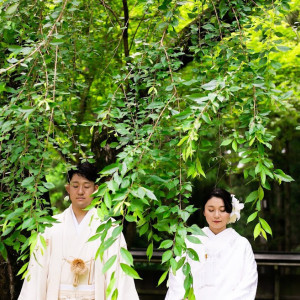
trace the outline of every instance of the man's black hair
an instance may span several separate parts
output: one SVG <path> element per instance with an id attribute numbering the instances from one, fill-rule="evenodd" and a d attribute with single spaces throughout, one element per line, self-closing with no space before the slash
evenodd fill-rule
<path id="1" fill-rule="evenodd" d="M 85 163 L 79 163 L 75 169 L 68 170 L 67 177 L 68 182 L 70 182 L 73 176 L 76 174 L 85 178 L 95 183 L 95 182 L 97 178 L 97 171 L 96 167 L 92 164 L 88 162 L 83 162 Z"/>

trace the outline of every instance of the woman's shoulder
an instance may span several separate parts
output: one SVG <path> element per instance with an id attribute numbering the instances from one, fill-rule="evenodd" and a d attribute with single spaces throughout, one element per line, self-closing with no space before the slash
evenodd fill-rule
<path id="1" fill-rule="evenodd" d="M 250 247 L 252 248 L 250 243 L 248 239 L 237 232 L 235 229 L 231 228 L 232 234 L 234 238 L 235 238 L 237 242 L 245 247 Z"/>

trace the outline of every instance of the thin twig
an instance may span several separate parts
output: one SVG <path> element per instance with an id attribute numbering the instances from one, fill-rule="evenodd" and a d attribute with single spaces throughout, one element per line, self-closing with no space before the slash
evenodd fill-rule
<path id="1" fill-rule="evenodd" d="M 238 19 L 236 12 L 233 6 L 230 5 L 230 1 L 228 0 L 229 5 L 231 8 L 234 14 L 235 18 L 236 19 L 240 34 L 239 37 L 240 35 L 241 46 L 245 56 L 246 56 L 246 53 L 244 48 L 243 39 L 242 41 L 243 32 Z"/>
<path id="2" fill-rule="evenodd" d="M 43 55 L 41 51 L 40 50 L 39 48 L 39 52 L 42 58 L 44 68 L 45 68 L 46 85 L 46 92 L 44 98 L 46 99 L 48 94 L 49 84 L 48 77 L 47 66 Z"/>
<path id="3" fill-rule="evenodd" d="M 100 2 L 104 7 L 104 8 L 109 10 L 115 18 L 115 19 L 120 27 L 122 27 L 122 25 L 119 20 L 119 18 L 109 5 L 104 2 L 104 0 L 100 0 Z M 112 21 L 109 16 L 108 14 L 108 16 L 112 24 L 113 25 L 114 25 Z"/>
<path id="4" fill-rule="evenodd" d="M 145 12 L 143 16 L 142 17 L 142 18 L 139 23 L 133 35 L 131 43 L 129 49 L 129 53 L 133 45 L 135 37 L 139 28 L 141 24 L 144 20 L 144 18 L 147 12 Z"/>
<path id="5" fill-rule="evenodd" d="M 211 0 L 211 2 L 214 8 L 215 13 L 219 26 L 220 37 L 222 40 L 221 22 L 220 24 L 220 22 L 216 8 L 214 3 L 213 0 Z"/>
<path id="6" fill-rule="evenodd" d="M 254 119 L 256 116 L 256 101 L 257 103 L 256 94 L 256 89 L 254 85 L 253 86 L 253 101 L 254 99 L 253 107 L 253 111 Z"/>

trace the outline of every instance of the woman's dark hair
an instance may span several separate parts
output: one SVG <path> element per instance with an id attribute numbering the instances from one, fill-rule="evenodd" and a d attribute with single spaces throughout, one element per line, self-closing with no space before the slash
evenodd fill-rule
<path id="1" fill-rule="evenodd" d="M 86 162 L 78 164 L 76 168 L 69 170 L 67 174 L 67 178 L 68 182 L 70 182 L 73 176 L 76 174 L 85 178 L 89 180 L 89 181 L 96 182 L 97 176 L 97 171 L 96 167 L 92 164 L 88 162 Z"/>
<path id="2" fill-rule="evenodd" d="M 224 202 L 225 210 L 227 213 L 231 213 L 232 211 L 232 198 L 230 193 L 223 189 L 219 188 L 214 188 L 208 195 L 205 199 L 203 204 L 203 208 L 204 208 L 208 200 L 209 200 L 214 197 L 221 198 Z"/>

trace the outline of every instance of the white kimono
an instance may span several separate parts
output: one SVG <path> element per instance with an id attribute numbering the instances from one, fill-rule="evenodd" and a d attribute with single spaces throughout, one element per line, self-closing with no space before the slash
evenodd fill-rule
<path id="1" fill-rule="evenodd" d="M 233 228 L 228 228 L 216 235 L 207 227 L 202 229 L 206 236 L 196 236 L 201 240 L 202 244 L 193 244 L 187 241 L 187 247 L 192 248 L 197 252 L 200 262 L 194 261 L 188 258 L 193 278 L 193 286 L 195 295 L 197 300 L 254 300 L 256 293 L 258 276 L 257 273 L 257 267 L 251 246 L 247 239 L 241 236 Z M 183 285 L 185 277 L 180 268 L 174 277 L 171 270 L 168 283 L 169 287 L 165 300 L 183 300 L 185 292 Z"/>
<path id="2" fill-rule="evenodd" d="M 39 242 L 34 252 L 35 258 L 31 257 L 29 265 L 29 269 L 28 275 L 25 279 L 18 300 L 47 300 L 70 299 L 84 299 L 107 300 L 105 293 L 111 277 L 112 272 L 115 271 L 116 284 L 115 285 L 118 289 L 118 300 L 138 300 L 139 298 L 136 291 L 133 278 L 126 275 L 119 266 L 119 261 L 123 262 L 120 256 L 120 247 L 126 248 L 126 244 L 122 234 L 109 249 L 105 251 L 102 263 L 99 256 L 95 262 L 95 256 L 100 244 L 100 238 L 90 242 L 86 241 L 95 234 L 100 222 L 96 209 L 91 209 L 86 215 L 79 225 L 71 208 L 71 206 L 60 214 L 54 217 L 60 222 L 45 230 L 44 236 L 47 246 L 45 250 Z M 79 282 L 77 287 L 73 286 L 74 275 L 71 270 L 71 262 L 76 258 L 84 261 L 87 268 L 86 273 L 79 276 Z M 102 274 L 102 268 L 106 261 L 117 253 L 117 258 L 113 266 L 104 274 Z M 76 295 L 70 298 L 66 296 L 70 291 Z"/>

